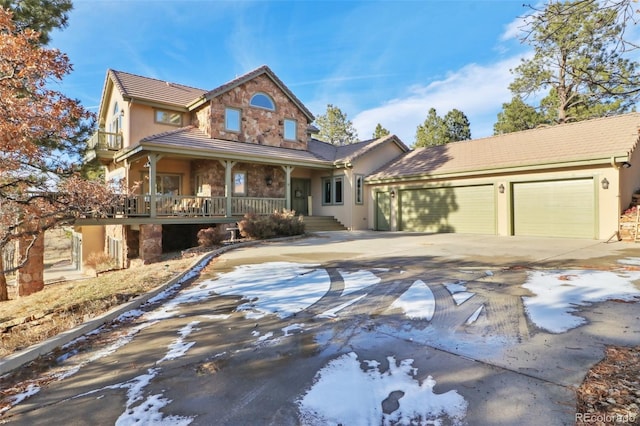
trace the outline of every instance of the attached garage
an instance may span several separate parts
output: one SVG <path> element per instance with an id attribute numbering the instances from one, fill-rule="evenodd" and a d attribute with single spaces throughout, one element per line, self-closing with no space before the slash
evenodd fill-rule
<path id="1" fill-rule="evenodd" d="M 481 234 L 496 234 L 495 191 L 493 185 L 472 185 L 474 186 L 439 187 L 399 190 L 399 229 L 405 231 L 436 232 L 472 233 Z"/>
<path id="2" fill-rule="evenodd" d="M 512 183 L 513 199 L 513 235 L 532 236 L 543 236 L 579 238 L 596 238 L 596 189 L 593 178 L 580 179 L 516 183 Z"/>

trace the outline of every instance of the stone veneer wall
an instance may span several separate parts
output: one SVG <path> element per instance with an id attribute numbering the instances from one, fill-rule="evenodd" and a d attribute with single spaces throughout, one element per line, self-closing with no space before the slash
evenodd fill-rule
<path id="1" fill-rule="evenodd" d="M 284 172 L 280 167 L 263 165 L 250 163 L 236 163 L 233 168 L 232 172 L 245 172 L 247 177 L 247 192 L 246 196 L 251 197 L 285 198 L 286 185 Z M 224 196 L 225 174 L 224 168 L 220 162 L 215 160 L 197 160 L 192 162 L 193 176 L 203 176 L 205 183 L 209 185 L 210 191 L 201 195 L 210 196 Z M 267 185 L 267 177 L 271 177 L 272 181 L 272 185 Z"/>
<path id="2" fill-rule="evenodd" d="M 307 150 L 307 118 L 302 112 L 268 76 L 261 75 L 230 90 L 213 99 L 208 107 L 210 109 L 209 126 L 203 119 L 203 115 L 199 110 L 195 115 L 200 129 L 214 138 L 302 150 Z M 233 107 L 241 110 L 241 132 L 230 132 L 225 130 L 225 107 Z M 265 93 L 271 96 L 276 106 L 275 112 L 261 108 L 251 107 L 249 103 L 252 96 L 259 92 Z M 284 118 L 297 120 L 297 141 L 285 141 L 283 137 L 283 129 Z"/>
<path id="3" fill-rule="evenodd" d="M 18 297 L 26 296 L 44 289 L 44 233 L 40 233 L 29 250 L 27 263 L 18 270 L 16 279 L 18 286 Z M 32 241 L 32 237 L 27 237 L 18 240 L 18 258 L 25 258 L 27 251 Z"/>
<path id="4" fill-rule="evenodd" d="M 159 261 L 162 254 L 162 225 L 156 224 L 144 224 L 140 226 L 140 235 L 139 257 L 145 264 Z"/>

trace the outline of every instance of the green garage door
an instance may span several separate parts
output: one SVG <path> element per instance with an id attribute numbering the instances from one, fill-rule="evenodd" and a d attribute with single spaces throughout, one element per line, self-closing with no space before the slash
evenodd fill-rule
<path id="1" fill-rule="evenodd" d="M 431 188 L 403 190 L 399 192 L 400 230 L 428 232 L 445 232 L 491 234 L 496 234 L 495 199 L 493 185 Z"/>
<path id="2" fill-rule="evenodd" d="M 583 238 L 595 238 L 595 192 L 593 178 L 570 180 L 517 183 L 513 183 L 513 213 L 514 235 L 537 236 L 549 236 Z"/>

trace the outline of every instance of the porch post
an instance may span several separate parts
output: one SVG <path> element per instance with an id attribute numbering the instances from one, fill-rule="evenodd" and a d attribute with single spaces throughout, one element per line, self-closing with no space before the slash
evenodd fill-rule
<path id="1" fill-rule="evenodd" d="M 291 174 L 295 167 L 291 166 L 281 166 L 285 172 L 286 176 L 285 181 L 285 186 L 286 202 L 285 207 L 287 210 L 291 210 Z"/>
<path id="2" fill-rule="evenodd" d="M 225 209 L 225 217 L 231 217 L 232 215 L 232 169 L 236 162 L 227 160 L 219 160 L 225 168 Z"/>
<path id="3" fill-rule="evenodd" d="M 157 164 L 158 157 L 157 154 L 148 154 L 149 172 L 149 190 L 150 212 L 150 217 L 155 218 L 157 214 L 156 195 L 157 190 L 156 186 Z"/>

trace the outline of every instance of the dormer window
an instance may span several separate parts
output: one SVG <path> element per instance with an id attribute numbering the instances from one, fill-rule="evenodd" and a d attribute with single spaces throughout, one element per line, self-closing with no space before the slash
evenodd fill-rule
<path id="1" fill-rule="evenodd" d="M 264 93 L 257 93 L 252 96 L 250 101 L 250 105 L 254 107 L 265 109 L 272 111 L 275 111 L 275 105 L 273 101 L 269 96 Z"/>

